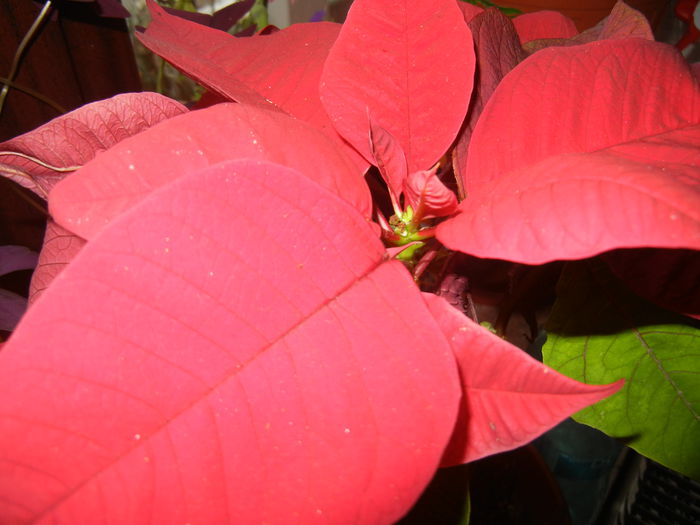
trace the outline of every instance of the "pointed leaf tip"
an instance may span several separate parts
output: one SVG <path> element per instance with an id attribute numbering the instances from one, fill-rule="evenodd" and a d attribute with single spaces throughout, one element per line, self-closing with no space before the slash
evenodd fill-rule
<path id="1" fill-rule="evenodd" d="M 523 351 L 470 320 L 441 297 L 423 294 L 433 315 L 451 344 L 458 363 L 464 392 L 463 403 L 452 440 L 448 446 L 442 461 L 443 467 L 471 461 L 490 455 L 516 448 L 531 441 L 572 414 L 617 392 L 623 385 L 623 379 L 609 385 L 587 385 L 564 376 L 534 359 Z"/>
<path id="2" fill-rule="evenodd" d="M 338 37 L 326 60 L 321 78 L 321 100 L 337 131 L 371 163 L 372 156 L 367 140 L 367 107 L 380 126 L 389 131 L 400 143 L 406 156 L 409 172 L 427 169 L 437 162 L 453 141 L 464 119 L 471 95 L 475 63 L 472 35 L 455 0 L 437 0 L 417 3 L 409 0 L 392 0 L 381 2 L 370 0 L 355 0 Z"/>
<path id="3" fill-rule="evenodd" d="M 397 203 L 402 192 L 404 183 L 408 175 L 406 160 L 404 152 L 401 146 L 393 135 L 388 131 L 375 122 L 368 111 L 369 125 L 369 134 L 370 148 L 375 164 L 378 168 L 383 179 L 386 183 L 390 192 L 391 198 Z"/>

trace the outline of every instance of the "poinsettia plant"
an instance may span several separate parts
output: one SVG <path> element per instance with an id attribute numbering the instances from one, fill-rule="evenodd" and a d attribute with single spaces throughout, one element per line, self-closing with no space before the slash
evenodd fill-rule
<path id="1" fill-rule="evenodd" d="M 600 26 L 578 35 L 571 21 L 553 13 L 511 19 L 455 0 L 355 0 L 345 24 L 300 24 L 271 34 L 240 38 L 173 16 L 150 2 L 153 21 L 139 37 L 144 44 L 205 86 L 219 103 L 191 111 L 171 100 L 151 93 L 127 94 L 89 105 L 0 146 L 0 172 L 48 199 L 51 218 L 33 284 L 32 305 L 0 353 L 0 514 L 5 522 L 91 523 L 101 518 L 120 523 L 392 523 L 408 511 L 438 467 L 467 462 L 525 444 L 573 413 L 661 462 L 696 477 L 700 474 L 698 402 L 698 251 L 700 247 L 700 92 L 694 71 L 671 46 L 654 42 L 646 22 L 621 3 Z M 543 364 L 507 341 L 517 318 L 530 341 L 538 335 L 538 314 L 550 308 Z M 559 278 L 553 307 L 546 298 L 552 276 Z"/>

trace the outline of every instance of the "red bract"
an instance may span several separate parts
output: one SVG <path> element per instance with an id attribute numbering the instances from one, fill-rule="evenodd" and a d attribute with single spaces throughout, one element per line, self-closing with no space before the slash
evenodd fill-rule
<path id="1" fill-rule="evenodd" d="M 58 118 L 32 131 L 0 144 L 0 174 L 31 190 L 39 196 L 46 198 L 49 192 L 66 174 L 74 171 L 90 160 L 98 153 L 108 149 L 120 141 L 166 119 L 187 111 L 185 107 L 175 101 L 154 93 L 135 93 L 118 95 L 110 99 L 89 104 Z"/>
<path id="2" fill-rule="evenodd" d="M 570 38 L 575 36 L 578 32 L 573 21 L 564 15 L 556 11 L 541 11 L 521 15 L 515 18 L 513 22 L 521 42 L 524 43 L 534 40 L 544 38 Z"/>
<path id="3" fill-rule="evenodd" d="M 368 113 L 375 122 L 396 137 L 406 156 L 409 172 L 428 169 L 437 162 L 454 139 L 463 120 L 471 93 L 474 64 L 472 39 L 462 14 L 453 0 L 424 2 L 357 0 L 325 63 L 321 80 L 321 96 L 325 107 L 339 133 L 359 151 L 369 162 L 373 162 L 367 137 L 369 126 Z"/>
<path id="4" fill-rule="evenodd" d="M 348 201 L 367 218 L 371 217 L 371 199 L 361 173 L 325 135 L 309 125 L 276 111 L 242 104 L 220 104 L 213 107 L 172 118 L 113 148 L 108 155 L 96 158 L 54 191 L 50 202 L 52 215 L 67 228 L 86 239 L 90 239 L 110 221 L 154 190 L 186 174 L 231 158 L 249 158 L 264 159 L 298 169 Z M 302 148 L 290 136 L 304 144 Z"/>
<path id="5" fill-rule="evenodd" d="M 460 215 L 439 226 L 438 238 L 449 247 L 484 257 L 502 258 L 532 264 L 558 259 L 587 257 L 613 248 L 650 246 L 700 249 L 700 201 L 697 145 L 700 135 L 700 90 L 686 63 L 670 46 L 639 39 L 621 41 L 607 40 L 580 46 L 543 49 L 512 70 L 499 85 L 482 114 L 472 136 L 462 182 L 469 196 L 460 204 Z M 665 171 L 670 164 L 679 175 L 670 178 Z"/>
<path id="6" fill-rule="evenodd" d="M 0 513 L 8 524 L 48 519 L 60 523 L 93 523 L 101 515 L 125 523 L 201 521 L 207 523 L 287 523 L 295 515 L 301 521 L 393 523 L 410 505 L 433 474 L 452 429 L 460 394 L 453 356 L 402 264 L 384 259 L 382 246 L 363 217 L 349 205 L 292 169 L 254 161 L 221 164 L 184 177 L 146 198 L 90 243 L 39 301 L 1 356 Z"/>
<path id="7" fill-rule="evenodd" d="M 298 24 L 272 34 L 241 38 L 170 15 L 150 0 L 148 3 L 153 19 L 147 30 L 137 36 L 142 43 L 209 89 L 229 100 L 246 103 L 267 109 L 276 109 L 313 124 L 334 139 L 362 170 L 368 166 L 336 133 L 319 100 L 319 80 L 325 59 L 340 30 L 339 24 L 321 23 Z"/>
<path id="8" fill-rule="evenodd" d="M 9 523 L 342 523 L 393 523 L 408 511 L 439 466 L 469 461 L 526 444 L 569 415 L 616 392 L 629 369 L 619 366 L 606 385 L 584 384 L 553 371 L 416 284 L 438 291 L 443 282 L 453 304 L 464 307 L 467 276 L 444 246 L 472 255 L 529 263 L 588 257 L 621 247 L 687 248 L 682 282 L 694 282 L 693 262 L 700 246 L 699 91 L 691 71 L 670 47 L 639 39 L 553 47 L 526 57 L 511 21 L 493 10 L 474 16 L 469 25 L 454 0 L 355 0 L 346 25 L 303 26 L 243 40 L 172 17 L 151 3 L 155 20 L 141 39 L 216 93 L 236 101 L 174 116 L 114 145 L 53 188 L 48 204 L 59 225 L 88 242 L 31 308 L 0 355 L 0 518 Z M 368 162 L 378 167 L 377 209 L 394 209 L 390 220 L 373 210 L 363 175 Z M 680 289 L 667 274 L 639 293 L 673 303 L 657 286 Z M 459 207 L 449 179 L 453 170 L 464 193 Z M 693 314 L 698 301 L 688 300 L 677 309 Z M 608 259 L 624 274 L 630 260 Z M 527 279 L 513 280 L 514 289 L 527 289 Z M 676 257 L 663 257 L 660 266 L 675 264 Z M 587 362 L 586 374 L 599 365 Z"/>
<path id="9" fill-rule="evenodd" d="M 121 141 L 169 118 L 187 112 L 186 108 L 178 102 L 154 93 L 134 93 L 118 95 L 110 99 L 89 104 L 58 118 L 32 131 L 0 144 L 0 173 L 44 198 L 57 183 L 86 164 L 99 153 L 111 148 Z M 65 230 L 49 218 L 38 264 L 32 278 L 29 301 L 33 302 L 83 246 L 84 240 L 78 232 Z"/>
<path id="10" fill-rule="evenodd" d="M 514 448 L 538 436 L 553 426 L 553 421 L 561 421 L 571 414 L 617 391 L 621 384 L 597 386 L 583 384 L 561 375 L 467 318 L 441 298 L 431 294 L 424 294 L 429 307 L 452 346 L 458 363 L 465 401 L 458 419 L 457 429 L 443 456 L 443 467 L 475 460 L 508 449 Z"/>

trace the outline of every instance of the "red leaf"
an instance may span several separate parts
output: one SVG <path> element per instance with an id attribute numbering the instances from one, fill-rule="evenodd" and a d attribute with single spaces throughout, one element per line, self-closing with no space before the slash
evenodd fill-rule
<path id="1" fill-rule="evenodd" d="M 55 119 L 25 134 L 0 144 L 0 174 L 31 190 L 45 199 L 51 188 L 68 173 L 92 159 L 99 152 L 105 150 L 124 139 L 173 116 L 186 112 L 186 108 L 174 100 L 154 93 L 126 93 L 108 99 L 88 104 Z"/>
<path id="2" fill-rule="evenodd" d="M 689 250 L 636 249 L 638 250 L 619 250 L 604 254 L 604 259 L 620 279 L 636 294 L 663 307 L 695 318 L 700 319 L 700 252 Z"/>
<path id="3" fill-rule="evenodd" d="M 412 173 L 407 179 L 404 188 L 407 201 L 412 207 L 415 213 L 417 223 L 424 219 L 450 215 L 456 211 L 458 204 L 456 195 L 440 181 L 436 173 L 437 165 L 434 170 L 421 171 Z"/>
<path id="4" fill-rule="evenodd" d="M 386 183 L 392 198 L 397 204 L 400 195 L 403 191 L 403 186 L 408 174 L 405 155 L 400 145 L 393 135 L 377 124 L 369 116 L 370 132 L 369 138 L 371 153 L 375 164 L 378 168 L 383 179 Z"/>
<path id="5" fill-rule="evenodd" d="M 644 14 L 621 1 L 617 1 L 610 14 L 595 26 L 588 29 L 575 37 L 574 40 L 581 43 L 589 42 L 595 40 L 633 38 L 642 38 L 652 41 L 655 39 L 648 20 Z"/>
<path id="6" fill-rule="evenodd" d="M 87 239 L 91 239 L 105 224 L 157 188 L 181 176 L 227 159 L 248 158 L 269 160 L 297 169 L 351 203 L 365 216 L 371 217 L 371 197 L 362 175 L 326 136 L 311 126 L 281 113 L 238 104 L 221 104 L 172 119 L 112 148 L 58 185 L 51 194 L 50 207 L 53 217 L 66 228 Z"/>
<path id="7" fill-rule="evenodd" d="M 500 11 L 496 9 L 490 9 L 475 18 L 468 24 L 474 37 L 477 64 L 479 73 L 476 78 L 476 85 L 465 124 L 460 132 L 458 139 L 453 150 L 453 162 L 457 182 L 461 183 L 464 177 L 463 171 L 466 166 L 469 145 L 473 131 L 486 103 L 504 76 L 520 62 L 528 56 L 521 46 L 519 38 L 511 20 Z M 464 192 L 460 183 L 460 193 L 464 198 Z"/>
<path id="8" fill-rule="evenodd" d="M 9 523 L 40 520 L 58 523 L 313 523 L 393 523 L 410 507 L 434 472 L 454 424 L 460 392 L 454 358 L 406 269 L 398 262 L 384 260 L 384 249 L 363 216 L 335 195 L 288 168 L 254 161 L 233 161 L 178 179 L 125 213 L 87 246 L 26 316 L 0 355 L 0 514 Z"/>
<path id="9" fill-rule="evenodd" d="M 472 89 L 474 58 L 471 34 L 454 0 L 438 0 L 419 4 L 406 0 L 355 0 L 339 35 L 326 61 L 321 81 L 322 101 L 338 132 L 369 161 L 373 161 L 368 141 L 368 114 L 399 141 L 406 156 L 409 173 L 432 167 L 452 143 L 464 119 Z"/>
<path id="10" fill-rule="evenodd" d="M 50 218 L 47 222 L 42 247 L 36 269 L 32 275 L 29 294 L 29 304 L 32 305 L 41 295 L 49 285 L 75 257 L 86 243 L 84 239 L 63 228 Z"/>
<path id="11" fill-rule="evenodd" d="M 469 22 L 478 15 L 484 12 L 482 8 L 470 3 L 461 0 L 457 0 L 457 5 L 463 13 L 464 18 L 467 23 Z"/>
<path id="12" fill-rule="evenodd" d="M 617 1 L 610 14 L 594 26 L 570 38 L 554 38 L 535 40 L 531 40 L 523 46 L 529 53 L 533 53 L 544 48 L 552 46 L 571 46 L 596 41 L 610 39 L 641 38 L 654 42 L 654 36 L 646 16 L 640 12 L 627 6 L 623 1 Z"/>
<path id="13" fill-rule="evenodd" d="M 334 139 L 351 156 L 361 170 L 365 170 L 368 164 L 339 138 L 319 100 L 319 81 L 324 61 L 340 30 L 340 25 L 329 23 L 297 24 L 272 34 L 241 38 L 169 15 L 161 7 L 149 0 L 152 21 L 145 32 L 137 35 L 143 44 L 204 86 L 228 99 L 269 109 L 278 109 L 312 124 Z"/>
<path id="14" fill-rule="evenodd" d="M 252 38 L 236 38 L 226 32 L 189 21 L 168 13 L 153 0 L 146 0 L 152 20 L 145 32 L 136 33 L 138 40 L 153 52 L 159 55 L 202 85 L 224 96 L 228 99 L 268 108 L 273 104 L 255 89 L 243 82 L 241 77 L 228 70 L 234 46 L 241 55 L 249 55 L 251 48 L 260 48 Z"/>
<path id="15" fill-rule="evenodd" d="M 647 247 L 700 249 L 700 149 L 700 124 L 626 143 L 593 153 L 552 156 L 528 167 L 514 170 L 489 183 L 478 186 L 460 206 L 460 214 L 438 226 L 437 236 L 447 247 L 480 257 L 499 258 L 529 264 L 538 264 L 557 259 L 580 259 L 616 248 Z"/>
<path id="16" fill-rule="evenodd" d="M 549 38 L 571 38 L 579 33 L 573 21 L 568 17 L 557 11 L 550 11 L 544 10 L 517 16 L 512 20 L 521 42 L 524 43 L 533 40 Z"/>
<path id="17" fill-rule="evenodd" d="M 552 155 L 595 151 L 682 128 L 700 122 L 700 90 L 682 56 L 669 45 L 637 39 L 601 41 L 579 46 L 549 48 L 535 53 L 508 74 L 497 88 L 480 118 L 471 141 L 464 184 L 469 191 L 510 171 L 534 164 Z"/>
<path id="18" fill-rule="evenodd" d="M 564 376 L 534 359 L 521 350 L 476 324 L 454 308 L 445 299 L 429 294 L 423 295 L 433 315 L 450 341 L 459 366 L 461 379 L 465 395 L 453 436 L 442 461 L 442 466 L 449 466 L 470 461 L 516 448 L 529 442 L 577 411 L 614 393 L 622 387 L 622 380 L 609 385 L 587 385 Z"/>

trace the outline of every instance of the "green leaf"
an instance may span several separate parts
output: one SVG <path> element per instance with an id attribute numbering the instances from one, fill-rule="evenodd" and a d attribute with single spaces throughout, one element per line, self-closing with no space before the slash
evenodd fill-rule
<path id="1" fill-rule="evenodd" d="M 607 383 L 623 377 L 627 380 L 624 388 L 616 395 L 576 414 L 574 418 L 623 441 L 643 455 L 693 478 L 700 479 L 700 351 L 700 322 L 662 309 L 637 297 L 615 278 L 602 261 L 590 260 L 566 265 L 558 286 L 558 298 L 547 326 L 548 340 L 543 349 L 544 362 L 564 374 L 587 383 Z"/>
<path id="2" fill-rule="evenodd" d="M 524 13 L 522 11 L 516 8 L 502 7 L 488 0 L 461 0 L 467 3 L 470 3 L 478 7 L 482 7 L 483 9 L 487 9 L 491 7 L 494 7 L 498 9 L 504 14 L 509 17 L 517 16 Z"/>

